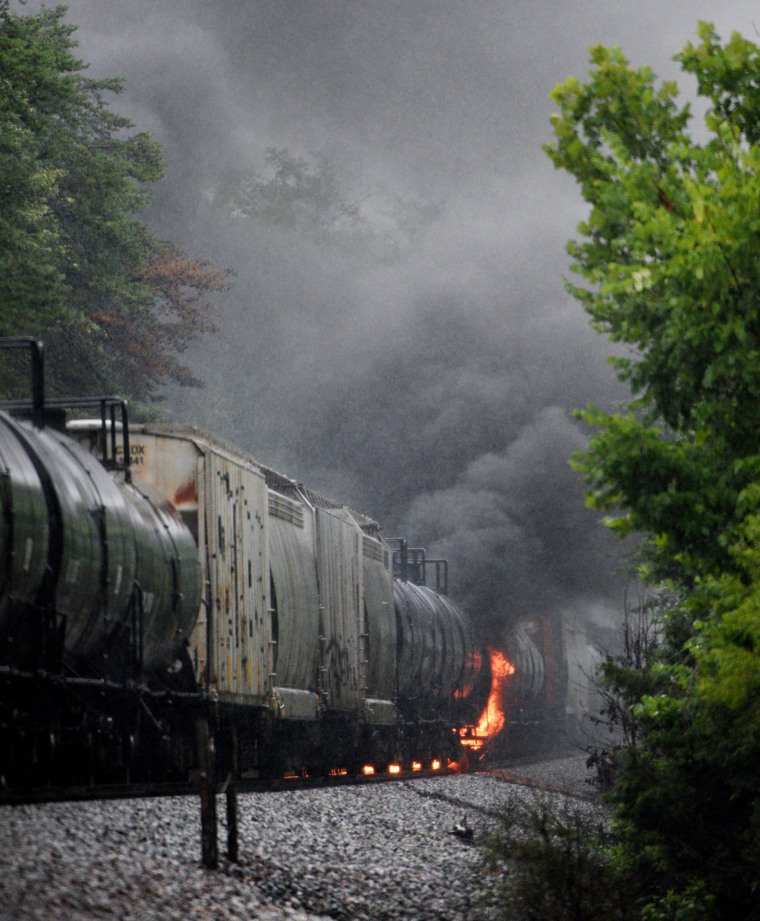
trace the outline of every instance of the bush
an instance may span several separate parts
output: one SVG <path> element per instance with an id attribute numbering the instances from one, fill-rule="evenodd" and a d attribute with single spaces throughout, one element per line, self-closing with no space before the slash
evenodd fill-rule
<path id="1" fill-rule="evenodd" d="M 613 857 L 615 841 L 604 815 L 595 807 L 586 803 L 574 803 L 543 795 L 526 804 L 509 804 L 497 828 L 485 843 L 485 866 L 489 871 L 498 873 L 503 918 L 524 921 L 599 921 L 604 918 L 629 918 L 626 898 L 616 871 Z"/>

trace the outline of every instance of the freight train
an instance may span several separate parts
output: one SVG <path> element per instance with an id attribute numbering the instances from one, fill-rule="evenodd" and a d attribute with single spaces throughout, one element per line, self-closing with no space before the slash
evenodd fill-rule
<path id="1" fill-rule="evenodd" d="M 0 794 L 21 787 L 152 781 L 184 778 L 196 772 L 210 733 L 217 763 L 250 777 L 359 771 L 365 766 L 409 768 L 443 763 L 461 754 L 460 740 L 482 704 L 476 692 L 480 661 L 465 613 L 445 594 L 446 565 L 384 536 L 375 520 L 323 497 L 192 426 L 128 424 L 125 404 L 114 397 L 61 401 L 45 400 L 41 344 L 30 340 L 5 340 L 5 348 L 30 350 L 33 399 L 6 406 L 0 415 Z M 71 412 L 95 407 L 98 419 L 71 421 Z"/>

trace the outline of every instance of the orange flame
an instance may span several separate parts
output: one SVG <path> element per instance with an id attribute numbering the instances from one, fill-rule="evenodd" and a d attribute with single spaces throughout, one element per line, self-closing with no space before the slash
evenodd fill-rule
<path id="1" fill-rule="evenodd" d="M 485 740 L 493 738 L 503 729 L 505 722 L 505 716 L 503 703 L 504 693 L 504 687 L 509 677 L 515 673 L 515 667 L 509 662 L 501 651 L 490 648 L 488 650 L 491 666 L 491 685 L 487 703 L 475 727 L 467 727 L 460 731 L 462 744 L 475 750 L 482 748 Z"/>

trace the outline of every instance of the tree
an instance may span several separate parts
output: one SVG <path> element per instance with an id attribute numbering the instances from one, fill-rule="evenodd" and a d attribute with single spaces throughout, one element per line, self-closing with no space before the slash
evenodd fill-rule
<path id="1" fill-rule="evenodd" d="M 725 545 L 746 511 L 738 498 L 758 474 L 760 355 L 760 312 L 758 308 L 758 148 L 746 128 L 748 99 L 735 97 L 744 84 L 735 74 L 760 68 L 756 47 L 735 35 L 724 50 L 709 25 L 700 26 L 704 43 L 677 56 L 685 70 L 695 74 L 712 107 L 705 121 L 711 138 L 701 146 L 688 136 L 689 106 L 675 106 L 676 86 L 666 83 L 658 90 L 649 69 L 632 70 L 618 49 L 593 48 L 592 60 L 596 66 L 592 81 L 584 86 L 571 79 L 553 91 L 562 112 L 554 118 L 555 143 L 546 148 L 554 163 L 575 175 L 592 212 L 579 229 L 586 240 L 568 245 L 576 270 L 591 287 L 568 286 L 586 307 L 596 328 L 633 349 L 632 356 L 615 359 L 620 377 L 628 381 L 636 398 L 629 415 L 607 415 L 591 410 L 586 417 L 601 429 L 583 466 L 597 507 L 625 509 L 615 526 L 623 530 L 642 529 L 655 535 L 667 560 L 677 559 L 686 569 L 723 567 L 728 561 Z"/>
<path id="2" fill-rule="evenodd" d="M 64 256 L 50 202 L 56 193 L 63 173 L 38 155 L 39 146 L 35 135 L 40 120 L 36 112 L 52 94 L 50 84 L 54 83 L 55 55 L 49 45 L 41 43 L 33 53 L 8 10 L 8 0 L 0 3 L 0 299 L 3 309 L 2 316 L 3 334 L 23 323 L 36 308 L 42 321 L 51 320 L 64 311 L 65 284 L 60 266 Z M 37 80 L 32 80 L 32 71 L 39 75 Z M 44 299 L 39 298 L 40 292 L 47 293 Z"/>
<path id="3" fill-rule="evenodd" d="M 589 82 L 569 78 L 552 92 L 560 111 L 553 117 L 554 139 L 545 149 L 555 165 L 574 175 L 591 210 L 568 249 L 582 284 L 567 283 L 599 330 L 628 351 L 614 360 L 618 375 L 631 386 L 632 398 L 625 411 L 608 414 L 591 407 L 581 415 L 597 429 L 586 452 L 574 459 L 587 484 L 589 504 L 611 513 L 606 522 L 621 533 L 643 532 L 650 552 L 641 573 L 654 585 L 670 584 L 681 603 L 661 613 L 662 644 L 632 711 L 638 730 L 612 791 L 621 843 L 617 855 L 634 882 L 642 918 L 756 918 L 760 876 L 760 528 L 760 261 L 756 258 L 760 241 L 760 48 L 735 33 L 724 45 L 709 24 L 699 23 L 699 44 L 689 44 L 676 58 L 684 71 L 696 77 L 698 92 L 707 104 L 705 141 L 690 135 L 690 107 L 678 104 L 674 83 L 657 84 L 649 68 L 632 68 L 619 49 L 593 47 Z"/>
<path id="4" fill-rule="evenodd" d="M 418 240 L 443 211 L 443 204 L 424 200 L 409 201 L 398 198 L 388 201 L 380 188 L 366 190 L 356 196 L 349 197 L 344 190 L 335 167 L 323 154 L 315 153 L 306 158 L 292 156 L 286 148 L 269 148 L 266 153 L 267 174 L 236 175 L 221 185 L 217 197 L 218 203 L 233 214 L 298 234 L 319 244 L 342 248 L 384 261 L 396 259 L 413 243 Z"/>
<path id="5" fill-rule="evenodd" d="M 96 80 L 84 76 L 85 65 L 72 55 L 74 26 L 63 24 L 64 6 L 27 16 L 12 13 L 7 0 L 0 0 L 0 321 L 0 335 L 35 334 L 48 342 L 54 388 L 74 392 L 96 388 L 119 391 L 141 399 L 153 398 L 163 380 L 194 382 L 175 357 L 194 335 L 211 327 L 211 304 L 206 296 L 227 286 L 227 274 L 183 255 L 173 245 L 158 240 L 138 216 L 148 203 L 147 185 L 161 178 L 163 171 L 159 147 L 146 133 L 127 134 L 132 124 L 108 110 L 104 96 L 121 91 L 119 79 Z"/>
<path id="6" fill-rule="evenodd" d="M 361 202 L 347 200 L 341 192 L 334 167 L 322 155 L 314 155 L 311 161 L 304 158 L 292 157 L 286 149 L 269 148 L 265 160 L 272 173 L 268 178 L 255 174 L 233 184 L 229 192 L 230 206 L 239 214 L 274 225 L 279 225 L 289 229 L 300 225 L 318 241 L 328 240 L 345 233 L 364 233 L 368 224 L 361 214 Z"/>

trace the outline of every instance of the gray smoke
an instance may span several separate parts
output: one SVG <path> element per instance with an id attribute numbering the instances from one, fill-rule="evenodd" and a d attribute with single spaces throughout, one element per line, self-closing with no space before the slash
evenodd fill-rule
<path id="1" fill-rule="evenodd" d="M 614 593 L 617 576 L 615 553 L 606 536 L 578 500 L 577 476 L 568 468 L 567 457 L 584 446 L 586 440 L 558 406 L 541 409 L 501 453 L 486 453 L 469 464 L 453 486 L 422 495 L 412 502 L 407 520 L 428 540 L 428 557 L 458 560 L 452 584 L 478 614 L 486 635 L 494 635 L 503 625 L 530 618 L 548 611 L 592 609 L 596 600 Z"/>
<path id="2" fill-rule="evenodd" d="M 555 172 L 539 147 L 550 138 L 551 88 L 569 74 L 587 73 L 587 47 L 596 42 L 621 45 L 635 64 L 650 64 L 664 79 L 678 75 L 670 56 L 693 37 L 699 17 L 713 21 L 725 37 L 735 28 L 751 36 L 756 3 L 745 0 L 675 2 L 590 0 L 568 5 L 551 0 L 224 0 L 125 0 L 119 4 L 69 0 L 69 20 L 79 26 L 80 53 L 94 76 L 122 75 L 126 91 L 112 106 L 161 142 L 169 170 L 148 217 L 158 233 L 189 252 L 236 271 L 235 286 L 221 304 L 219 335 L 199 342 L 187 355 L 204 391 L 168 391 L 165 405 L 177 418 L 202 425 L 312 487 L 378 518 L 389 536 L 402 535 L 449 559 L 454 587 L 488 627 L 557 609 L 620 612 L 623 592 L 616 545 L 583 506 L 582 486 L 566 460 L 586 439 L 570 412 L 592 401 L 607 407 L 625 395 L 605 361 L 609 349 L 562 287 L 569 263 L 563 247 L 585 210 L 571 179 Z M 222 193 L 242 177 L 266 173 L 266 150 L 274 147 L 309 160 L 315 151 L 332 165 L 346 201 L 359 202 L 369 233 L 317 242 L 309 234 L 233 214 Z"/>

